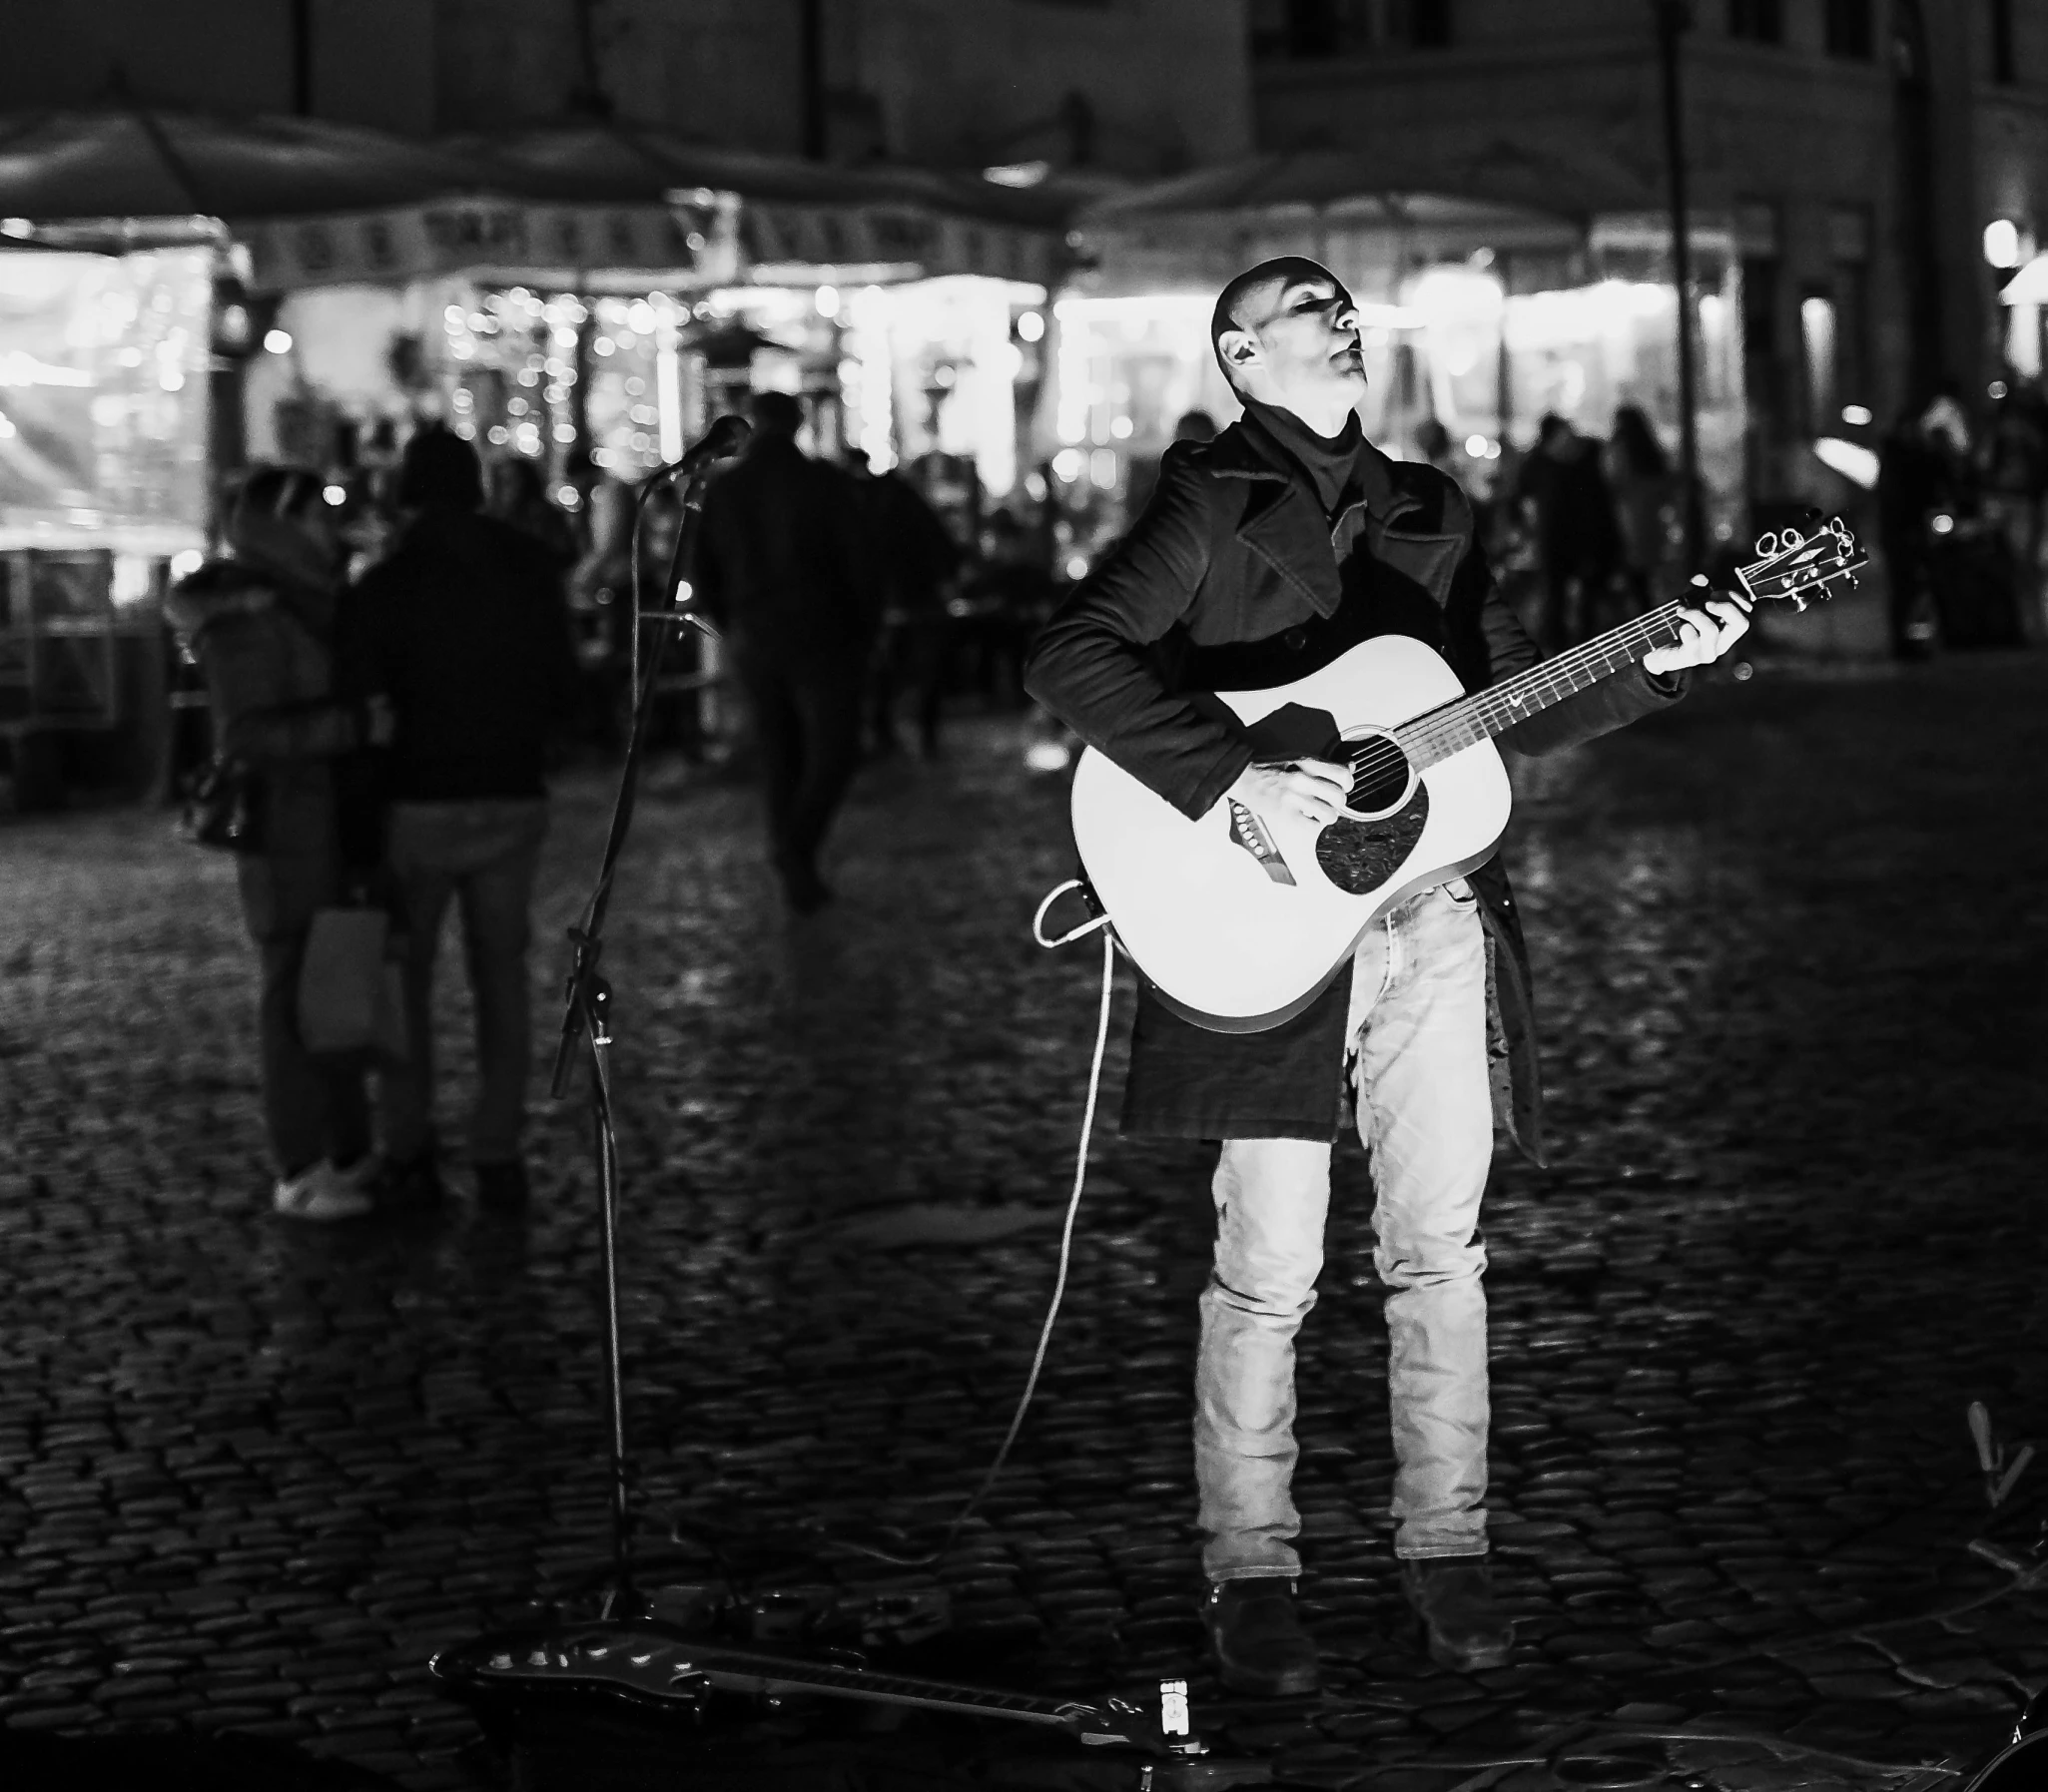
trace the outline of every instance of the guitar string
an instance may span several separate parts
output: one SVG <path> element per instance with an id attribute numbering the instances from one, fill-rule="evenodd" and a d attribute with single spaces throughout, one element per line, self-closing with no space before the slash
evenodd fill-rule
<path id="1" fill-rule="evenodd" d="M 1644 653 L 1667 643 L 1654 637 L 1675 628 L 1684 604 L 1675 600 L 1532 668 L 1498 686 L 1485 688 L 1391 732 L 1392 743 L 1383 735 L 1348 760 L 1353 769 L 1352 795 L 1378 780 L 1404 773 L 1418 752 L 1430 755 L 1430 765 L 1450 755 L 1436 750 L 1451 742 L 1451 753 L 1506 729 L 1640 660 Z M 1835 579 L 1854 570 L 1843 551 L 1832 569 L 1795 568 L 1779 576 L 1780 591 L 1761 591 L 1769 577 L 1766 560 L 1743 569 L 1745 587 L 1752 600 L 1823 589 Z M 1541 697 L 1543 701 L 1530 705 L 1521 697 Z M 1593 675 L 1582 684 L 1578 676 L 1589 669 Z M 1569 680 L 1568 688 L 1557 688 L 1560 677 Z"/>
<path id="2" fill-rule="evenodd" d="M 1354 796 L 1361 788 L 1405 770 L 1417 753 L 1456 739 L 1460 748 L 1512 725 L 1641 658 L 1640 653 L 1606 666 L 1583 685 L 1577 682 L 1579 672 L 1608 657 L 1607 650 L 1640 636 L 1645 651 L 1659 644 L 1652 637 L 1657 629 L 1675 622 L 1681 606 L 1673 604 L 1622 625 L 1591 642 L 1541 663 L 1503 684 L 1454 700 L 1446 712 L 1432 712 L 1373 740 L 1351 759 Z M 1473 716 L 1508 713 L 1511 709 L 1523 710 L 1497 730 L 1473 732 Z M 1545 697 L 1541 703 L 1516 702 L 1509 694 L 1521 691 Z M 1561 676 L 1572 679 L 1571 688 L 1544 693 L 1544 686 L 1555 686 Z"/>

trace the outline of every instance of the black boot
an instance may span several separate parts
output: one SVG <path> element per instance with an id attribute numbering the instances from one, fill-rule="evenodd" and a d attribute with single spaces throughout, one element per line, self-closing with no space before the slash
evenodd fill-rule
<path id="1" fill-rule="evenodd" d="M 1483 1555 L 1415 1559 L 1403 1562 L 1402 1587 L 1420 1622 L 1429 1656 L 1440 1664 L 1467 1672 L 1506 1665 L 1512 1648 L 1513 1624 L 1495 1602 L 1487 1559 Z"/>
<path id="2" fill-rule="evenodd" d="M 1203 1621 L 1224 1685 L 1232 1691 L 1267 1697 L 1297 1696 L 1315 1691 L 1319 1682 L 1316 1647 L 1302 1626 L 1295 1603 L 1293 1580 L 1250 1578 L 1213 1583 L 1202 1608 Z"/>

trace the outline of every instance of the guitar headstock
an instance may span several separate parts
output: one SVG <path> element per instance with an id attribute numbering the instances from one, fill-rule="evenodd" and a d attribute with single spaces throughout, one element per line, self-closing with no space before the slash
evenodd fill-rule
<path id="1" fill-rule="evenodd" d="M 1735 575 L 1745 594 L 1754 601 L 1788 600 L 1802 611 L 1812 599 L 1826 600 L 1835 582 L 1846 578 L 1853 587 L 1857 572 L 1868 564 L 1868 556 L 1845 521 L 1837 515 L 1820 519 L 1815 511 L 1807 528 L 1788 526 L 1759 535 L 1754 546 L 1755 560 L 1738 568 Z"/>

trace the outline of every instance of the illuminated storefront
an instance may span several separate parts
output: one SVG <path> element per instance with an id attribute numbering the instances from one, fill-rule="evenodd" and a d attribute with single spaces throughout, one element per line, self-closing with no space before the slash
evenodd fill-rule
<path id="1" fill-rule="evenodd" d="M 1254 220 L 1143 218 L 1141 194 L 1102 210 L 1114 223 L 1083 222 L 1093 266 L 1055 300 L 1057 388 L 1046 431 L 1066 513 L 1075 520 L 1075 561 L 1121 529 L 1182 416 L 1196 409 L 1225 425 L 1240 409 L 1215 366 L 1207 332 L 1214 295 L 1233 272 L 1271 255 L 1309 254 L 1333 269 L 1357 297 L 1369 384 L 1359 412 L 1368 436 L 1396 458 L 1423 458 L 1433 423 L 1446 432 L 1448 465 L 1482 496 L 1498 484 L 1505 459 L 1533 444 L 1540 417 L 1554 411 L 1589 436 L 1607 437 L 1619 406 L 1640 405 L 1668 445 L 1679 437 L 1675 297 L 1666 274 L 1662 221 L 1617 215 L 1582 229 L 1493 206 L 1459 215 L 1446 200 L 1434 225 L 1412 197 L 1407 228 L 1348 226 L 1340 209 L 1277 208 Z M 1696 413 L 1708 522 L 1719 540 L 1737 530 L 1744 489 L 1739 274 L 1731 235 L 1711 226 L 1694 231 L 1699 386 Z"/>
<path id="2" fill-rule="evenodd" d="M 0 257 L 0 549 L 103 548 L 127 556 L 168 556 L 202 543 L 206 517 L 206 391 L 212 295 L 212 255 L 204 248 L 173 248 L 123 256 L 12 251 Z"/>
<path id="3" fill-rule="evenodd" d="M 737 408 L 749 389 L 776 388 L 801 395 L 808 418 L 807 447 L 834 459 L 858 451 L 878 471 L 901 465 L 912 471 L 964 534 L 993 505 L 1015 500 L 1031 482 L 1031 414 L 1040 377 L 1047 289 L 1039 283 L 968 274 L 890 281 L 844 277 L 885 271 L 829 268 L 801 272 L 839 276 L 845 283 L 753 285 L 715 290 L 707 297 L 690 337 L 706 359 L 700 386 L 714 406 Z"/>
<path id="4" fill-rule="evenodd" d="M 591 475 L 631 479 L 670 458 L 720 410 L 743 409 L 748 391 L 776 387 L 804 397 L 808 447 L 834 458 L 859 449 L 879 468 L 908 463 L 969 527 L 985 505 L 1012 497 L 1028 479 L 1045 305 L 1056 238 L 880 198 L 846 210 L 786 201 L 752 204 L 700 191 L 686 196 L 697 211 L 666 239 L 640 246 L 646 269 L 623 266 L 595 274 L 511 262 L 509 245 L 546 232 L 506 221 L 489 201 L 441 209 L 473 223 L 415 234 L 432 243 L 471 242 L 503 265 L 382 283 L 341 278 L 359 269 L 361 247 L 344 240 L 314 269 L 283 266 L 281 243 L 264 245 L 258 281 L 283 290 L 267 351 L 246 377 L 252 454 L 319 461 L 434 417 L 475 440 L 487 457 L 520 455 L 543 465 L 556 501 L 575 507 Z M 625 252 L 628 233 L 604 228 L 631 209 L 595 210 L 584 232 Z"/>
<path id="5" fill-rule="evenodd" d="M 158 623 L 149 601 L 161 594 L 170 565 L 199 556 L 208 522 L 208 374 L 215 257 L 208 246 L 178 246 L 122 255 L 11 250 L 0 257 L 0 733 L 18 807 L 50 801 L 61 780 L 61 736 L 121 728 L 140 707 L 161 706 Z"/>

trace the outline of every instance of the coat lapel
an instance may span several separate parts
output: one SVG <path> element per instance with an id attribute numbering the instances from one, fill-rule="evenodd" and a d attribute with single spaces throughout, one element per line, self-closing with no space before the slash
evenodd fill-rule
<path id="1" fill-rule="evenodd" d="M 1446 602 L 1459 559 L 1466 545 L 1466 533 L 1395 527 L 1399 523 L 1424 507 L 1421 499 L 1397 485 L 1392 461 L 1368 442 L 1359 456 L 1358 476 L 1366 511 L 1359 534 L 1368 557 L 1426 589 L 1440 606 Z"/>
<path id="2" fill-rule="evenodd" d="M 1214 475 L 1246 482 L 1246 503 L 1234 533 L 1244 547 L 1309 602 L 1319 616 L 1329 619 L 1340 605 L 1342 590 L 1331 525 L 1283 450 L 1240 422 L 1223 431 L 1210 450 L 1209 469 Z M 1397 484 L 1391 460 L 1369 443 L 1362 446 L 1358 462 L 1359 503 L 1339 518 L 1336 533 L 1344 534 L 1346 521 L 1362 505 L 1358 534 L 1368 556 L 1425 589 L 1440 605 L 1446 601 L 1466 537 L 1462 531 L 1409 530 L 1395 526 L 1424 507 L 1420 499 Z"/>
<path id="3" fill-rule="evenodd" d="M 1246 504 L 1235 531 L 1238 542 L 1307 600 L 1318 615 L 1326 619 L 1335 613 L 1342 595 L 1329 527 L 1317 503 L 1277 446 L 1268 446 L 1262 432 L 1255 434 L 1240 422 L 1222 432 L 1210 453 L 1210 469 L 1215 475 L 1247 481 Z"/>

